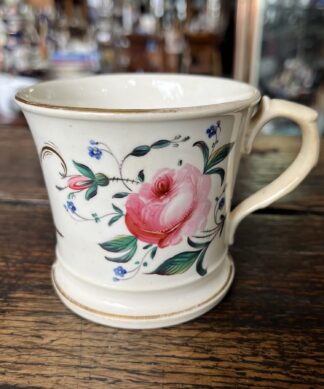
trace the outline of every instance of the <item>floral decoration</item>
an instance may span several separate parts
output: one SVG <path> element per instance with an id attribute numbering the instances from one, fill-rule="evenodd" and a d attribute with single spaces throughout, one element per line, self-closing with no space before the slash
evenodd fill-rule
<path id="1" fill-rule="evenodd" d="M 161 248 L 180 243 L 184 237 L 191 236 L 205 227 L 208 214 L 211 207 L 211 203 L 208 197 L 211 185 L 211 177 L 202 174 L 197 168 L 190 164 L 188 164 L 178 169 L 162 169 L 156 173 L 151 183 L 143 183 L 137 193 L 133 193 L 129 195 L 126 203 L 126 209 L 125 222 L 129 231 L 141 241 L 154 244 Z"/>
<path id="2" fill-rule="evenodd" d="M 63 205 L 70 217 L 79 222 L 92 222 L 99 223 L 106 218 L 108 228 L 118 222 L 123 222 L 128 231 L 127 235 L 118 235 L 107 241 L 94 243 L 99 245 L 105 254 L 102 258 L 116 265 L 112 268 L 114 282 L 129 280 L 134 277 L 152 261 L 159 257 L 159 264 L 155 266 L 153 271 L 142 271 L 143 274 L 166 276 L 181 274 L 190 269 L 194 264 L 199 275 L 203 276 L 208 272 L 203 263 L 205 255 L 212 241 L 222 234 L 226 218 L 225 207 L 225 169 L 218 165 L 227 158 L 235 143 L 227 143 L 217 147 L 221 130 L 221 122 L 217 121 L 205 130 L 210 145 L 203 140 L 194 143 L 190 146 L 201 150 L 203 163 L 201 171 L 195 166 L 180 159 L 174 168 L 160 168 L 150 181 L 146 181 L 144 168 L 140 170 L 135 177 L 124 176 L 124 166 L 128 159 L 145 157 L 149 153 L 171 147 L 177 148 L 188 143 L 191 137 L 178 135 L 171 139 L 161 139 L 149 145 L 140 145 L 131 150 L 120 160 L 116 156 L 108 145 L 96 140 L 90 140 L 87 147 L 88 157 L 101 162 L 105 156 L 115 163 L 119 175 L 112 176 L 106 173 L 96 172 L 83 162 L 72 161 L 74 172 L 70 175 L 65 161 L 52 143 L 45 144 L 41 152 L 42 159 L 53 153 L 60 159 L 62 169 L 60 173 L 62 184 L 55 187 L 60 191 L 67 191 L 66 200 Z M 95 211 L 85 215 L 77 204 L 77 197 L 82 194 L 87 202 L 99 194 L 100 188 L 115 185 L 117 189 L 110 198 L 110 208 L 106 213 L 98 215 Z M 187 245 L 188 251 L 181 251 L 169 258 L 165 258 L 164 248 L 177 245 L 182 242 Z M 220 191 L 218 196 L 211 202 L 210 193 L 213 177 L 218 177 Z M 212 210 L 213 224 L 207 227 L 208 216 Z"/>

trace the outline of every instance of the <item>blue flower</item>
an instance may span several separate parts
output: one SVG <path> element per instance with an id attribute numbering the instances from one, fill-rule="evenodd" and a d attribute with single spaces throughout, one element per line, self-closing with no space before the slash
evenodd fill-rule
<path id="1" fill-rule="evenodd" d="M 206 131 L 207 134 L 209 138 L 212 138 L 215 134 L 216 136 L 216 127 L 213 125 L 211 125 Z"/>
<path id="2" fill-rule="evenodd" d="M 224 197 L 220 200 L 219 204 L 219 208 L 220 210 L 224 208 L 225 204 L 225 198 Z"/>
<path id="3" fill-rule="evenodd" d="M 115 268 L 114 271 L 115 275 L 119 277 L 124 277 L 125 274 L 127 274 L 127 270 L 122 267 L 124 266 L 119 266 Z"/>
<path id="4" fill-rule="evenodd" d="M 215 134 L 217 138 L 217 134 L 220 130 L 221 131 L 220 121 L 217 121 L 216 124 L 211 125 L 206 131 L 207 134 L 209 138 L 212 138 Z"/>
<path id="5" fill-rule="evenodd" d="M 102 155 L 102 150 L 97 147 L 89 146 L 88 149 L 88 153 L 90 157 L 95 158 L 98 160 L 100 160 Z"/>
<path id="6" fill-rule="evenodd" d="M 77 209 L 73 202 L 74 201 L 67 201 L 65 207 L 66 210 L 70 210 L 73 213 L 75 213 Z"/>

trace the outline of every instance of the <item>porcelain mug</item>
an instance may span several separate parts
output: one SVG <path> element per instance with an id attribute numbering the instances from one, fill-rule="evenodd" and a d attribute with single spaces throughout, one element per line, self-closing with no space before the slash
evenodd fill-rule
<path id="1" fill-rule="evenodd" d="M 295 188 L 315 165 L 318 157 L 319 143 L 315 120 L 316 112 L 304 106 L 281 100 L 261 99 L 259 91 L 250 85 L 222 78 L 182 75 L 144 74 L 95 76 L 82 79 L 52 81 L 25 88 L 15 96 L 26 117 L 38 150 L 44 175 L 57 234 L 56 261 L 52 269 L 53 284 L 59 297 L 72 311 L 85 318 L 102 324 L 127 328 L 148 328 L 168 326 L 190 320 L 209 310 L 223 298 L 232 283 L 234 272 L 234 265 L 228 250 L 239 222 L 248 214 L 271 203 Z M 250 152 L 254 138 L 264 124 L 276 117 L 286 117 L 296 122 L 302 131 L 302 145 L 298 156 L 287 170 L 271 183 L 248 198 L 231 211 L 231 200 L 241 155 Z"/>

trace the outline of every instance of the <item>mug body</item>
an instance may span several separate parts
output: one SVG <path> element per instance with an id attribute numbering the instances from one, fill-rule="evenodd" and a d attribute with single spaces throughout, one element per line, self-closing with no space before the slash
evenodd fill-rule
<path id="1" fill-rule="evenodd" d="M 226 222 L 231 206 L 231 201 L 246 125 L 260 97 L 258 91 L 247 85 L 231 81 L 206 77 L 151 75 L 114 75 L 95 77 L 81 80 L 49 82 L 21 91 L 16 98 L 24 112 L 32 132 L 40 158 L 50 202 L 57 235 L 56 258 L 52 272 L 53 284 L 60 298 L 72 311 L 95 322 L 124 328 L 148 328 L 166 326 L 189 320 L 207 311 L 221 300 L 229 288 L 234 277 L 234 265 L 229 255 Z"/>

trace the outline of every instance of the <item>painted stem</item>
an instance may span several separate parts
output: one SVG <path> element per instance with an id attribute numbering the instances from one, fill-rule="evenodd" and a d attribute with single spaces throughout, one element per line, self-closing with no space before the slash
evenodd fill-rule
<path id="1" fill-rule="evenodd" d="M 126 160 L 130 155 L 131 154 L 129 154 L 125 156 L 122 161 L 120 165 L 119 166 L 119 170 L 120 176 L 123 180 L 123 171 L 122 173 L 123 166 Z M 123 181 L 124 186 L 130 191 L 132 192 L 132 189 Z"/>
<path id="2" fill-rule="evenodd" d="M 133 269 L 129 271 L 127 271 L 128 275 L 130 273 L 134 273 L 129 277 L 125 278 L 121 278 L 118 280 L 123 281 L 125 281 L 134 278 L 138 273 L 144 262 L 148 255 L 155 247 L 154 245 L 152 248 L 145 253 L 140 263 Z"/>
<path id="3" fill-rule="evenodd" d="M 135 184 L 140 184 L 140 181 L 132 179 L 120 177 L 113 177 L 108 179 L 111 181 L 120 181 L 124 183 L 127 182 Z"/>
<path id="4" fill-rule="evenodd" d="M 107 148 L 105 149 L 101 149 L 111 155 L 115 161 L 118 167 L 119 171 L 120 178 L 122 183 L 125 187 L 127 190 L 132 191 L 132 189 L 125 183 L 129 181 L 126 179 L 124 179 L 122 171 L 123 164 L 126 158 L 126 156 L 123 160 L 121 164 L 118 159 L 107 145 L 103 143 L 99 143 L 97 144 L 101 144 Z"/>
<path id="5" fill-rule="evenodd" d="M 84 217 L 78 213 L 76 212 L 69 212 L 69 213 L 72 218 L 73 219 L 79 222 L 86 221 L 93 221 L 97 218 L 88 218 Z M 98 219 L 102 219 L 111 216 L 119 214 L 116 212 L 111 212 L 113 213 L 108 213 L 101 216 L 98 216 Z M 77 219 L 72 215 L 76 215 L 79 219 Z"/>

